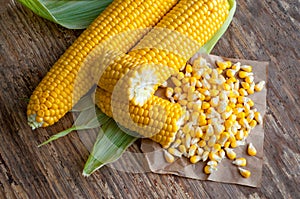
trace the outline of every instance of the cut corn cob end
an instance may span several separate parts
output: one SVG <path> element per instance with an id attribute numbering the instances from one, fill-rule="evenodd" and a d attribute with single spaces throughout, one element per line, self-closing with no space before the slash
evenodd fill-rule
<path id="1" fill-rule="evenodd" d="M 128 78 L 130 80 L 124 82 L 129 82 L 128 89 L 129 94 L 129 98 L 133 103 L 134 104 L 139 106 L 143 106 L 151 96 L 153 96 L 158 87 L 164 83 L 171 75 L 176 73 L 177 71 L 174 69 L 166 66 L 150 64 L 146 64 L 148 65 L 143 65 L 137 68 L 135 68 L 133 72 L 129 72 L 130 77 L 124 76 L 126 77 L 122 77 L 126 79 Z"/>
<path id="2" fill-rule="evenodd" d="M 43 126 L 43 122 L 37 122 L 36 119 L 37 115 L 35 114 L 31 115 L 29 115 L 28 118 L 28 124 L 32 129 L 33 130 Z"/>

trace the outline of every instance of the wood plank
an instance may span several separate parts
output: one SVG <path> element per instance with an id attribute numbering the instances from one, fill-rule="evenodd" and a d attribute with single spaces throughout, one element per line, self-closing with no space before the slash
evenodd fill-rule
<path id="1" fill-rule="evenodd" d="M 300 141 L 300 80 L 298 76 L 300 69 L 299 46 L 300 30 L 299 1 L 293 1 L 289 0 L 277 1 L 264 0 L 260 1 L 238 1 L 237 12 L 229 29 L 213 51 L 213 54 L 221 55 L 227 57 L 269 61 L 268 95 L 267 100 L 268 109 L 264 124 L 266 130 L 264 146 L 264 162 L 262 188 L 251 188 L 242 186 L 194 180 L 182 178 L 171 175 L 159 175 L 151 173 L 128 173 L 115 170 L 106 166 L 87 179 L 80 174 L 89 153 L 80 140 L 79 136 L 75 133 L 41 148 L 37 148 L 37 145 L 55 133 L 72 125 L 73 118 L 71 114 L 67 114 L 60 122 L 51 127 L 32 131 L 26 123 L 26 112 L 27 100 L 34 89 L 48 71 L 52 65 L 81 32 L 63 28 L 39 17 L 15 1 L 4 1 L 0 9 L 0 127 L 0 198 L 136 198 L 141 197 L 156 198 L 297 198 L 300 192 L 300 157 L 299 145 Z M 139 142 L 129 150 L 139 151 Z"/>

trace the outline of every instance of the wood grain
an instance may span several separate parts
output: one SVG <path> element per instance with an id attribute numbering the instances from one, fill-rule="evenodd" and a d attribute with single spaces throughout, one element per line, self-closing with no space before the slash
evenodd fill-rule
<path id="1" fill-rule="evenodd" d="M 269 69 L 267 102 L 268 108 L 264 122 L 265 128 L 263 180 L 261 188 L 251 188 L 242 186 L 194 180 L 182 178 L 171 175 L 159 175 L 151 173 L 144 173 L 138 174 L 122 172 L 105 167 L 87 179 L 80 174 L 89 153 L 75 132 L 71 135 L 38 149 L 37 145 L 55 133 L 72 125 L 73 118 L 71 114 L 67 114 L 60 122 L 51 127 L 32 131 L 26 123 L 26 112 L 27 100 L 34 89 L 57 59 L 81 32 L 65 29 L 41 18 L 19 4 L 12 0 L 3 2 L 0 9 L 0 148 L 0 198 L 152 198 L 299 198 L 300 192 L 300 132 L 300 80 L 298 76 L 300 71 L 299 45 L 300 31 L 299 1 L 290 0 L 276 1 L 267 0 L 255 1 L 246 0 L 238 2 L 237 12 L 229 29 L 214 49 L 213 54 L 221 55 L 226 57 L 266 61 L 270 63 Z M 138 142 L 130 150 L 139 151 Z"/>

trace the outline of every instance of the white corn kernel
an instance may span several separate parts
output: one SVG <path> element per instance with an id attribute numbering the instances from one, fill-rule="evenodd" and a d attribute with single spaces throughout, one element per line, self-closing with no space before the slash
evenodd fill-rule
<path id="1" fill-rule="evenodd" d="M 198 147 L 197 149 L 197 153 L 200 157 L 203 153 L 204 151 L 202 148 Z"/>
<path id="2" fill-rule="evenodd" d="M 212 167 L 217 167 L 218 163 L 218 162 L 214 160 L 211 160 L 207 162 L 207 166 L 208 165 Z"/>
<path id="3" fill-rule="evenodd" d="M 246 166 L 246 162 L 247 163 L 245 158 L 239 158 L 235 159 L 232 163 L 238 166 Z"/>
<path id="4" fill-rule="evenodd" d="M 197 146 L 196 145 L 192 145 L 189 149 L 188 154 L 189 157 L 191 157 L 195 155 L 197 148 Z"/>
<path id="5" fill-rule="evenodd" d="M 182 153 L 178 150 L 174 148 L 169 148 L 168 151 L 169 153 L 177 157 L 181 157 L 182 155 Z"/>
<path id="6" fill-rule="evenodd" d="M 240 68 L 244 71 L 248 72 L 252 72 L 252 66 L 248 65 L 242 65 Z"/>
<path id="7" fill-rule="evenodd" d="M 176 139 L 174 143 L 173 143 L 171 147 L 173 148 L 177 148 L 181 143 L 181 140 L 180 139 Z"/>
<path id="8" fill-rule="evenodd" d="M 169 163 L 173 163 L 175 159 L 173 155 L 172 155 L 168 152 L 165 150 L 164 149 L 164 154 L 165 160 Z"/>
<path id="9" fill-rule="evenodd" d="M 202 159 L 204 163 L 208 158 L 209 154 L 209 151 L 204 151 L 202 155 Z"/>

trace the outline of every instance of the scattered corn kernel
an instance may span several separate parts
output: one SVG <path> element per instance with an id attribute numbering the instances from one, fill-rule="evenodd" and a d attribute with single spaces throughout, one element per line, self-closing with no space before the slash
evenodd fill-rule
<path id="1" fill-rule="evenodd" d="M 175 159 L 173 155 L 172 155 L 168 152 L 165 150 L 164 151 L 164 156 L 167 162 L 169 163 L 173 163 Z"/>
<path id="2" fill-rule="evenodd" d="M 249 178 L 251 176 L 251 172 L 250 171 L 243 168 L 239 168 L 241 167 L 238 168 L 241 175 L 245 178 Z"/>
<path id="3" fill-rule="evenodd" d="M 260 92 L 264 87 L 265 83 L 265 81 L 261 81 L 257 84 L 256 84 L 254 88 L 256 92 Z"/>
<path id="4" fill-rule="evenodd" d="M 248 155 L 253 156 L 255 156 L 257 154 L 257 150 L 256 149 L 252 143 L 249 143 L 247 150 Z"/>
<path id="5" fill-rule="evenodd" d="M 236 157 L 236 153 L 232 150 L 234 149 L 228 148 L 223 149 L 225 150 L 226 154 L 226 155 L 229 159 L 234 160 Z"/>
<path id="6" fill-rule="evenodd" d="M 240 158 L 235 159 L 232 163 L 238 166 L 246 166 L 247 163 L 245 158 L 242 157 Z"/>

